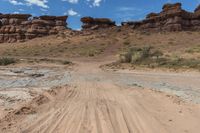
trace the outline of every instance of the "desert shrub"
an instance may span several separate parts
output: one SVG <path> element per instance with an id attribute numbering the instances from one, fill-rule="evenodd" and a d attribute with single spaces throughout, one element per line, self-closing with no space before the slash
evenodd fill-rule
<path id="1" fill-rule="evenodd" d="M 67 61 L 63 61 L 62 64 L 64 65 L 68 65 L 72 63 L 72 62 L 65 60 Z"/>
<path id="2" fill-rule="evenodd" d="M 200 60 L 196 59 L 185 59 L 178 56 L 166 56 L 164 57 L 162 52 L 158 50 L 153 50 L 152 47 L 146 47 L 140 48 L 134 47 L 132 48 L 131 48 L 126 52 L 120 55 L 120 62 L 123 63 L 132 63 L 130 64 L 145 66 L 154 68 L 155 67 L 176 68 L 174 69 L 181 68 L 190 68 L 199 69 L 200 71 Z"/>
<path id="3" fill-rule="evenodd" d="M 188 53 L 200 53 L 200 45 L 198 45 L 198 46 L 191 48 L 185 51 Z"/>
<path id="4" fill-rule="evenodd" d="M 154 54 L 152 51 L 152 47 L 148 46 L 150 47 L 145 47 L 141 48 L 135 47 L 130 48 L 128 51 L 120 55 L 120 62 L 127 63 L 134 63 L 132 64 L 143 62 L 143 61 L 151 58 L 155 55 Z M 157 56 L 159 56 L 158 54 Z"/>
<path id="5" fill-rule="evenodd" d="M 153 52 L 152 56 L 155 56 L 158 60 L 159 57 L 163 56 L 163 53 L 161 51 L 157 50 Z"/>
<path id="6" fill-rule="evenodd" d="M 182 58 L 172 59 L 168 58 L 170 59 L 164 59 L 166 60 L 162 62 L 164 63 L 159 64 L 159 66 L 162 66 L 170 68 L 189 68 L 200 69 L 200 60 L 194 59 L 186 59 Z"/>
<path id="7" fill-rule="evenodd" d="M 95 51 L 88 51 L 88 56 L 92 57 L 95 56 Z"/>
<path id="8" fill-rule="evenodd" d="M 131 61 L 131 54 L 129 53 L 124 53 L 120 54 L 120 62 L 123 63 L 130 63 Z"/>
<path id="9" fill-rule="evenodd" d="M 127 46 L 128 45 L 130 45 L 130 41 L 126 40 L 123 44 Z"/>
<path id="10" fill-rule="evenodd" d="M 16 60 L 12 58 L 0 58 L 0 65 L 3 65 L 4 66 L 16 63 Z"/>

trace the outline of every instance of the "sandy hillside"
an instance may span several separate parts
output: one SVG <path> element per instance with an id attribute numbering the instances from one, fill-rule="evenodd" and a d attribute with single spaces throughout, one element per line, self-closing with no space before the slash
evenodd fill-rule
<path id="1" fill-rule="evenodd" d="M 157 33 L 139 32 L 124 28 L 120 29 L 116 27 L 116 28 L 97 31 L 91 31 L 80 33 L 70 31 L 66 31 L 65 33 L 53 36 L 44 37 L 42 38 L 38 38 L 25 42 L 21 43 L 9 44 L 5 43 L 0 45 L 0 56 L 25 57 L 43 57 L 60 58 L 83 57 L 93 57 L 109 55 L 117 55 L 127 49 L 133 47 L 138 47 L 151 46 L 158 50 L 162 52 L 167 56 L 180 56 L 186 58 L 198 58 L 200 57 L 199 53 L 200 49 L 200 40 L 199 38 L 200 32 L 191 32 L 187 31 L 179 32 L 175 32 L 167 33 L 169 32 Z"/>

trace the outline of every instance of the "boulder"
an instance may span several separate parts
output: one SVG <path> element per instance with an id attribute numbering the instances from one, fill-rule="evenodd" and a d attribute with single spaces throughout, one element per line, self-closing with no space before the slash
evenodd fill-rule
<path id="1" fill-rule="evenodd" d="M 93 23 L 94 21 L 95 20 L 91 17 L 83 17 L 82 19 L 81 17 L 81 22 L 84 23 Z"/>
<path id="2" fill-rule="evenodd" d="M 10 13 L 9 18 L 14 18 L 26 20 L 32 16 L 33 15 L 27 14 L 11 14 Z"/>
<path id="3" fill-rule="evenodd" d="M 44 15 L 46 16 L 40 16 L 39 18 L 43 20 L 55 20 L 56 18 L 56 16 L 50 16 Z"/>
<path id="4" fill-rule="evenodd" d="M 156 13 L 151 13 L 147 15 L 146 18 L 149 19 L 154 18 L 160 15 Z"/>
<path id="5" fill-rule="evenodd" d="M 104 18 L 96 18 L 88 17 L 85 17 L 81 18 L 81 20 L 82 24 L 83 22 L 82 28 L 85 29 L 91 29 L 91 30 L 103 28 L 108 28 L 114 26 L 116 26 L 114 21 L 110 20 L 112 19 Z"/>
<path id="6" fill-rule="evenodd" d="M 56 16 L 56 20 L 66 21 L 64 22 L 66 22 L 68 18 L 68 16 Z"/>
<path id="7" fill-rule="evenodd" d="M 110 19 L 106 18 L 95 18 L 94 21 L 95 23 L 100 24 L 111 24 L 115 25 L 115 22 Z"/>
<path id="8" fill-rule="evenodd" d="M 22 19 L 26 20 L 32 16 L 33 15 L 27 14 L 1 14 L 0 17 L 0 19 L 5 18 L 9 18 L 7 19 L 12 18 Z"/>
<path id="9" fill-rule="evenodd" d="M 162 10 L 163 8 L 163 12 L 165 12 L 171 10 L 182 10 L 181 6 L 182 8 L 182 4 L 180 3 L 170 4 L 172 3 L 168 3 L 164 5 L 163 6 Z"/>

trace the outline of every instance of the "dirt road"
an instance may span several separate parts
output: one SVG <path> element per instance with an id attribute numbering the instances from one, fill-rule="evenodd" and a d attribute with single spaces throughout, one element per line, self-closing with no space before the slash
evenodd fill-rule
<path id="1" fill-rule="evenodd" d="M 74 72 L 71 73 L 72 78 L 69 86 L 61 87 L 55 93 L 43 93 L 47 100 L 42 104 L 38 106 L 35 106 L 35 101 L 26 106 L 25 111 L 30 111 L 29 107 L 33 107 L 33 112 L 27 114 L 22 112 L 9 115 L 8 117 L 0 122 L 0 132 L 38 133 L 199 133 L 200 127 L 199 128 L 200 118 L 200 106 L 194 104 L 181 102 L 181 100 L 176 97 L 166 94 L 148 89 L 138 86 L 130 86 L 116 82 L 116 78 L 115 74 L 102 71 L 99 67 L 100 63 L 96 62 L 97 63 L 79 63 Z"/>

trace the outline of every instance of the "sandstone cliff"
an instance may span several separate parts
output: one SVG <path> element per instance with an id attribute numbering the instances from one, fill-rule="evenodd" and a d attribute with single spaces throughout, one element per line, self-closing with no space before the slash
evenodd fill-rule
<path id="1" fill-rule="evenodd" d="M 89 29 L 91 30 L 103 28 L 107 28 L 111 27 L 116 26 L 114 21 L 111 20 L 107 18 L 97 18 L 87 17 L 83 17 L 82 19 L 81 17 L 81 22 L 83 23 L 82 27 L 84 30 Z"/>
<path id="2" fill-rule="evenodd" d="M 38 37 L 41 37 L 53 34 L 57 34 L 60 31 L 66 29 L 67 23 L 66 24 L 67 16 L 47 16 L 33 17 L 32 19 L 30 14 L 0 14 L 0 43 L 6 42 L 13 43 L 11 42 L 23 41 L 31 39 Z"/>
<path id="3" fill-rule="evenodd" d="M 165 4 L 163 7 L 161 12 L 159 13 L 151 13 L 146 16 L 146 19 L 142 20 L 143 21 L 122 22 L 122 26 L 130 26 L 134 29 L 144 30 L 153 31 L 173 31 L 192 30 L 200 30 L 200 6 L 197 7 L 194 12 L 188 12 L 182 9 L 181 4 L 182 3 L 177 3 L 173 4 Z"/>

